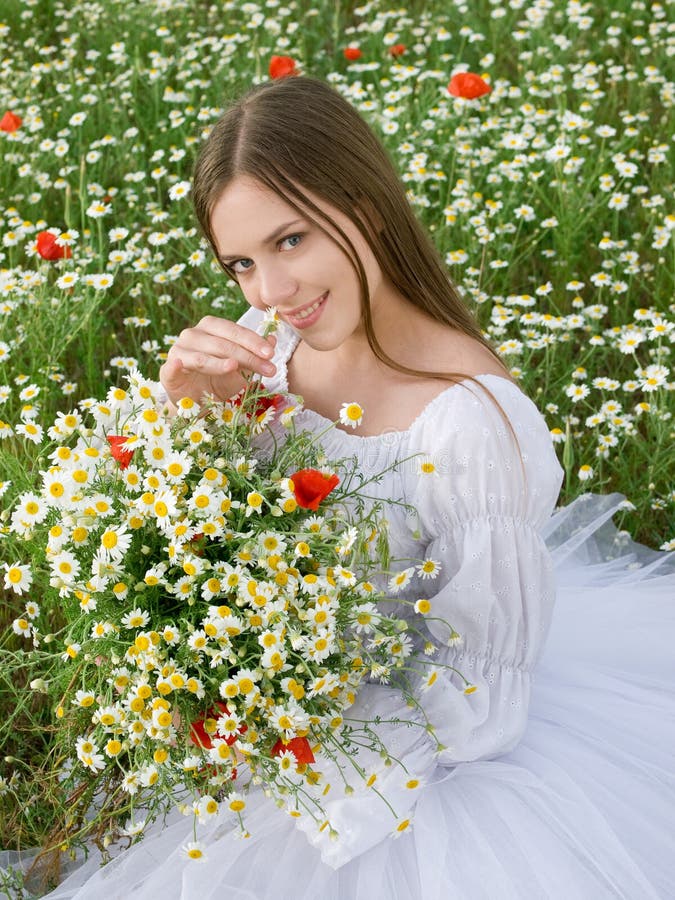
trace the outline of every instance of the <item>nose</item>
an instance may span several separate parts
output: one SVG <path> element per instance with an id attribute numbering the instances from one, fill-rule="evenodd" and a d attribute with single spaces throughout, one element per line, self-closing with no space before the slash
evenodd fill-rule
<path id="1" fill-rule="evenodd" d="M 258 296 L 261 303 L 268 307 L 280 305 L 294 297 L 297 292 L 298 286 L 297 281 L 283 264 L 275 261 L 258 264 L 257 270 L 258 280 Z"/>

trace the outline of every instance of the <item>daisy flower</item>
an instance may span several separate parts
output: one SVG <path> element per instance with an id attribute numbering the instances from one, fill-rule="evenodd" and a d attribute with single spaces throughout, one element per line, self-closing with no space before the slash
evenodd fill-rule
<path id="1" fill-rule="evenodd" d="M 195 805 L 195 813 L 202 824 L 208 821 L 213 816 L 217 814 L 219 809 L 219 803 L 215 798 L 207 794 L 200 798 L 200 799 Z"/>
<path id="2" fill-rule="evenodd" d="M 25 618 L 18 618 L 13 621 L 12 626 L 14 633 L 21 637 L 30 637 L 33 630 L 32 624 Z"/>
<path id="3" fill-rule="evenodd" d="M 176 415 L 180 417 L 190 418 L 198 413 L 199 409 L 199 405 L 191 397 L 184 397 L 177 401 L 176 406 Z"/>
<path id="4" fill-rule="evenodd" d="M 417 574 L 423 579 L 435 578 L 438 575 L 442 568 L 440 563 L 430 558 L 426 558 L 420 565 L 416 567 Z"/>
<path id="5" fill-rule="evenodd" d="M 290 774 L 295 771 L 297 764 L 295 754 L 289 750 L 281 750 L 276 757 L 276 762 L 278 766 L 279 770 L 282 774 Z"/>
<path id="6" fill-rule="evenodd" d="M 181 855 L 187 859 L 202 863 L 206 861 L 205 846 L 202 842 L 196 841 L 186 843 L 181 849 Z"/>
<path id="7" fill-rule="evenodd" d="M 38 445 L 42 441 L 43 433 L 42 426 L 33 422 L 25 422 L 27 423 L 18 424 L 15 429 L 17 434 L 21 434 L 29 440 Z"/>
<path id="8" fill-rule="evenodd" d="M 414 573 L 414 567 L 410 567 L 396 574 L 389 579 L 388 588 L 392 593 L 397 593 L 407 586 L 411 579 Z"/>
<path id="9" fill-rule="evenodd" d="M 81 645 L 77 643 L 72 643 L 67 645 L 65 650 L 61 657 L 64 662 L 68 662 L 70 660 L 75 659 L 78 655 L 81 649 Z"/>
<path id="10" fill-rule="evenodd" d="M 248 493 L 246 498 L 247 504 L 245 514 L 247 518 L 254 513 L 260 514 L 263 506 L 264 499 L 260 493 L 254 491 Z"/>
<path id="11" fill-rule="evenodd" d="M 50 562 L 53 573 L 65 584 L 73 584 L 80 571 L 80 564 L 76 557 L 70 552 L 64 550 L 53 557 Z"/>
<path id="12" fill-rule="evenodd" d="M 439 674 L 441 670 L 436 667 L 431 667 L 428 672 L 426 676 L 422 681 L 421 686 L 421 690 L 425 692 L 432 688 L 435 683 L 437 682 Z"/>
<path id="13" fill-rule="evenodd" d="M 139 788 L 139 776 L 138 772 L 129 772 L 124 776 L 121 787 L 127 793 L 132 795 L 137 793 Z"/>
<path id="14" fill-rule="evenodd" d="M 590 389 L 586 385 L 580 384 L 579 385 L 571 384 L 565 390 L 566 395 L 571 398 L 574 403 L 578 402 L 586 397 L 590 393 Z"/>
<path id="15" fill-rule="evenodd" d="M 400 837 L 402 833 L 408 832 L 412 830 L 412 821 L 409 817 L 398 821 L 396 827 L 390 834 L 395 838 Z"/>
<path id="16" fill-rule="evenodd" d="M 171 200 L 177 200 L 186 197 L 190 191 L 191 187 L 191 183 L 188 181 L 180 181 L 169 188 L 169 196 Z"/>
<path id="17" fill-rule="evenodd" d="M 285 427 L 290 427 L 296 414 L 298 413 L 299 409 L 297 406 L 292 405 L 283 409 L 279 417 L 282 425 Z"/>
<path id="18" fill-rule="evenodd" d="M 176 451 L 168 453 L 163 462 L 163 469 L 168 480 L 172 483 L 179 483 L 190 471 L 193 461 L 189 454 L 183 451 Z"/>
<path id="19" fill-rule="evenodd" d="M 378 611 L 375 605 L 371 603 L 366 603 L 355 609 L 356 619 L 352 624 L 354 629 L 357 633 L 367 633 L 373 630 L 374 624 L 378 621 L 379 617 Z"/>
<path id="20" fill-rule="evenodd" d="M 137 822 L 128 821 L 121 833 L 126 836 L 130 837 L 134 837 L 142 833 L 145 828 L 147 821 L 146 819 L 142 819 Z"/>
<path id="21" fill-rule="evenodd" d="M 105 766 L 104 758 L 94 743 L 86 737 L 79 737 L 76 742 L 76 753 L 78 758 L 84 766 L 94 772 L 102 770 Z"/>
<path id="22" fill-rule="evenodd" d="M 429 613 L 431 610 L 431 604 L 429 600 L 425 598 L 420 598 L 415 604 L 414 609 L 416 613 L 424 615 Z"/>
<path id="23" fill-rule="evenodd" d="M 121 617 L 121 624 L 128 628 L 138 628 L 143 627 L 148 624 L 150 618 L 148 613 L 137 607 Z"/>
<path id="24" fill-rule="evenodd" d="M 228 799 L 228 805 L 229 809 L 236 813 L 240 813 L 244 809 L 246 805 L 245 801 L 240 793 L 232 793 Z"/>
<path id="25" fill-rule="evenodd" d="M 430 475 L 437 474 L 437 469 L 431 458 L 425 457 L 417 462 L 417 475 Z"/>
<path id="26" fill-rule="evenodd" d="M 83 708 L 87 708 L 91 706 L 95 703 L 95 695 L 89 691 L 78 690 L 72 700 L 72 703 Z"/>
<path id="27" fill-rule="evenodd" d="M 5 570 L 4 583 L 5 588 L 10 589 L 20 595 L 29 589 L 32 583 L 33 578 L 30 566 L 26 564 L 15 563 L 11 565 L 4 563 Z"/>
<path id="28" fill-rule="evenodd" d="M 39 615 L 40 611 L 40 607 L 36 602 L 32 601 L 27 601 L 25 608 L 25 613 L 28 618 L 33 619 Z"/>
<path id="29" fill-rule="evenodd" d="M 345 426 L 355 428 L 361 424 L 364 412 L 363 408 L 358 403 L 352 402 L 350 403 L 344 403 L 341 408 L 339 414 L 339 421 Z"/>
<path id="30" fill-rule="evenodd" d="M 127 529 L 124 524 L 119 526 L 111 526 L 101 535 L 101 546 L 106 557 L 112 560 L 119 561 L 124 555 L 130 547 L 132 539 L 132 535 L 128 533 Z"/>

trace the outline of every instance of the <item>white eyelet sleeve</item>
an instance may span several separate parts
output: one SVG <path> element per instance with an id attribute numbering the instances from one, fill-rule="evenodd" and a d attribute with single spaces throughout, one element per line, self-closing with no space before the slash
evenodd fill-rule
<path id="1" fill-rule="evenodd" d="M 442 776 L 437 767 L 499 756 L 514 747 L 525 730 L 532 668 L 540 652 L 550 624 L 554 599 L 552 563 L 539 530 L 551 514 L 560 486 L 561 473 L 546 426 L 534 405 L 513 385 L 499 378 L 489 381 L 518 439 L 518 447 L 494 403 L 479 387 L 459 387 L 448 393 L 433 418 L 425 417 L 413 435 L 413 443 L 435 470 L 408 478 L 409 501 L 418 514 L 411 526 L 420 531 L 427 558 L 442 566 L 435 580 L 416 579 L 405 595 L 411 599 L 428 598 L 432 609 L 425 616 L 409 613 L 414 625 L 422 631 L 420 650 L 425 642 L 433 644 L 436 652 L 414 665 L 421 671 L 415 693 L 424 712 L 407 707 L 394 688 L 371 684 L 362 689 L 348 717 L 377 719 L 376 731 L 391 754 L 403 764 L 388 766 L 372 752 L 357 755 L 373 784 L 352 778 L 353 793 L 345 794 L 334 766 L 328 766 L 325 784 L 331 785 L 322 800 L 327 818 L 339 836 L 331 841 L 328 825 L 320 832 L 304 818 L 297 821 L 328 864 L 337 867 L 407 825 L 414 816 L 416 797 Z M 427 720 L 433 728 L 433 737 L 424 727 Z M 391 808 L 373 791 L 376 786 Z"/>
<path id="2" fill-rule="evenodd" d="M 538 658 L 550 626 L 554 601 L 553 565 L 540 530 L 553 510 L 562 475 L 546 426 L 535 406 L 514 386 L 498 378 L 489 382 L 514 432 L 482 389 L 472 386 L 451 392 L 444 438 L 435 444 L 435 472 L 420 478 L 413 505 L 421 512 L 420 524 L 427 548 L 426 556 L 442 566 L 438 579 L 431 581 L 430 612 L 425 615 L 426 630 L 437 650 L 432 658 L 437 680 L 424 694 L 424 707 L 444 748 L 438 760 L 445 765 L 497 756 L 515 747 L 526 727 L 531 671 Z M 418 440 L 430 440 L 437 421 L 424 424 Z"/>

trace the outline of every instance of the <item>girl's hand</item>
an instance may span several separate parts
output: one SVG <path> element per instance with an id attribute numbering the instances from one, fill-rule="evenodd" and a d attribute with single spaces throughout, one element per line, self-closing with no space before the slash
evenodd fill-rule
<path id="1" fill-rule="evenodd" d="M 244 387 L 244 372 L 270 376 L 275 374 L 277 368 L 271 361 L 276 341 L 273 335 L 263 338 L 252 330 L 220 317 L 206 316 L 195 326 L 183 330 L 169 352 L 166 361 L 160 369 L 160 380 L 172 404 L 184 397 L 189 397 L 201 404 L 206 394 L 211 395 L 217 400 L 227 400 Z"/>

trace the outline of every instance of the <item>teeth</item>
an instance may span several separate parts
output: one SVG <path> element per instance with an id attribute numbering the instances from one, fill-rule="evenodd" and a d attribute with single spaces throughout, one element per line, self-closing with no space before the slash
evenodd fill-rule
<path id="1" fill-rule="evenodd" d="M 299 319 L 303 319 L 307 317 L 313 313 L 320 306 L 323 301 L 324 296 L 317 301 L 310 307 L 304 310 L 293 315 L 293 318 Z"/>

